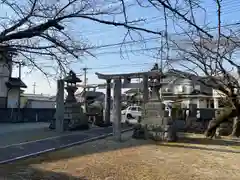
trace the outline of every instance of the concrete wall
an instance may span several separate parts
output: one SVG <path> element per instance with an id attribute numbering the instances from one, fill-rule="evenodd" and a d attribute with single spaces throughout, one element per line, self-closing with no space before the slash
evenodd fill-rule
<path id="1" fill-rule="evenodd" d="M 55 108 L 55 103 L 56 105 L 55 101 L 48 101 L 40 100 L 42 101 L 38 100 L 32 100 L 28 101 L 27 109 L 28 108 L 35 108 L 42 109 L 40 108 L 49 109 Z"/>
<path id="2" fill-rule="evenodd" d="M 7 101 L 6 97 L 0 97 L 0 108 L 5 108 L 6 106 L 6 101 Z"/>
<path id="3" fill-rule="evenodd" d="M 20 109 L 20 119 L 18 122 L 49 122 L 53 119 L 55 111 L 55 109 L 40 109 L 22 108 L 24 109 Z M 17 116 L 18 109 L 16 108 L 0 108 L 0 114 L 1 118 L 0 119 L 0 123 L 15 122 L 17 122 Z"/>

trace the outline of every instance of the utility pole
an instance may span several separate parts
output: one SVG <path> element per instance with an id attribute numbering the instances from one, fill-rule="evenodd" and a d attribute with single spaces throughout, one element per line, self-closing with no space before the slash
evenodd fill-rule
<path id="1" fill-rule="evenodd" d="M 163 70 L 163 35 L 161 35 L 161 48 L 160 52 L 161 50 L 160 54 L 161 52 L 160 63 L 160 68 L 161 76 L 162 76 Z M 160 87 L 160 98 L 162 101 L 162 87 Z M 162 77 L 160 79 L 160 84 L 162 81 Z"/>
<path id="2" fill-rule="evenodd" d="M 83 91 L 84 97 L 84 107 L 86 113 L 87 110 L 87 106 L 86 97 L 86 93 L 87 79 L 87 72 L 88 68 L 86 66 L 84 69 L 83 67 L 84 75 L 84 87 Z"/>
<path id="3" fill-rule="evenodd" d="M 36 86 L 36 82 L 34 82 L 33 87 L 33 94 L 35 94 Z"/>

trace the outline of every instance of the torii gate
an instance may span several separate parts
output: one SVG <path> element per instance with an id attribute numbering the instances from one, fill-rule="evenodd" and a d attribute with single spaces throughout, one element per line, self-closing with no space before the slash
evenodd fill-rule
<path id="1" fill-rule="evenodd" d="M 133 84 L 135 88 L 136 86 L 144 88 L 143 89 L 143 104 L 144 104 L 148 101 L 148 97 L 149 93 L 148 90 L 149 84 L 152 82 L 149 82 L 149 77 L 158 77 L 162 75 L 162 73 L 158 71 L 149 71 L 145 72 L 128 73 L 124 74 L 107 74 L 95 73 L 98 77 L 100 79 L 106 80 L 106 85 L 105 106 L 105 110 L 104 117 L 105 123 L 110 123 L 110 114 L 111 92 L 111 88 L 113 88 L 113 134 L 116 140 L 120 141 L 121 139 L 121 88 L 130 88 L 134 87 L 132 86 Z M 136 78 L 142 78 L 142 82 L 140 83 L 131 83 L 131 79 L 135 79 Z M 122 84 L 122 80 L 123 78 L 124 82 Z"/>

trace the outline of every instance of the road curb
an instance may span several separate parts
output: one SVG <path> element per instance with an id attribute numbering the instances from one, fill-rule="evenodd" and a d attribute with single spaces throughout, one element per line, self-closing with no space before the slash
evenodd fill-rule
<path id="1" fill-rule="evenodd" d="M 86 143 L 101 139 L 103 139 L 109 137 L 113 135 L 113 133 L 110 133 L 102 135 L 87 139 L 79 141 L 65 145 L 61 146 L 57 148 L 52 148 L 41 151 L 36 152 L 34 153 L 26 154 L 26 155 L 13 158 L 1 161 L 0 160 L 0 165 L 5 164 L 6 164 L 17 161 L 18 160 L 22 160 L 28 158 L 33 157 L 44 154 L 45 153 L 47 153 L 63 149 L 71 147 L 76 145 L 80 145 Z M 122 133 L 133 130 L 133 128 L 129 128 L 121 131 Z"/>

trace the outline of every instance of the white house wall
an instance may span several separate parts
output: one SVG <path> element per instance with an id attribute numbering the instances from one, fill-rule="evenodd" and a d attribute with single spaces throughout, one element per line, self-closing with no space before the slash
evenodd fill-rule
<path id="1" fill-rule="evenodd" d="M 183 100 L 182 100 L 181 104 L 183 108 L 189 108 L 190 100 L 189 99 L 185 99 Z"/>
<path id="2" fill-rule="evenodd" d="M 191 82 L 187 79 L 179 79 L 175 81 L 173 88 L 174 88 L 173 90 L 174 94 L 190 94 L 193 90 L 193 86 Z"/>
<path id="3" fill-rule="evenodd" d="M 218 90 L 214 89 L 212 90 L 213 92 L 213 97 L 225 97 L 225 94 Z"/>

